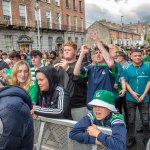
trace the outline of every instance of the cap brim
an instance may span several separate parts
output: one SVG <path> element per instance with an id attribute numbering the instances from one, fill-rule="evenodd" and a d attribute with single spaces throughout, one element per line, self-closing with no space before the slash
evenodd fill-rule
<path id="1" fill-rule="evenodd" d="M 110 104 L 107 103 L 101 100 L 97 99 L 93 99 L 92 101 L 87 104 L 89 105 L 96 106 L 100 106 L 105 107 L 112 111 L 116 112 L 117 110 L 114 105 Z"/>

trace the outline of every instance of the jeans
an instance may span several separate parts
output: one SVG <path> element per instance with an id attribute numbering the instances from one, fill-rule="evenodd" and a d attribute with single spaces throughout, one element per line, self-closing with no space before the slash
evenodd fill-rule
<path id="1" fill-rule="evenodd" d="M 129 137 L 135 137 L 135 126 L 136 112 L 136 108 L 138 107 L 140 114 L 141 122 L 142 120 L 143 130 L 144 138 L 148 138 L 149 130 L 149 122 L 148 118 L 149 114 L 149 104 L 147 103 L 136 103 L 128 101 L 126 101 L 127 110 L 128 114 L 128 133 Z"/>
<path id="2" fill-rule="evenodd" d="M 120 97 L 120 98 L 115 100 L 115 107 L 118 109 L 119 113 L 123 114 L 122 110 L 124 110 L 125 120 L 127 126 L 128 124 L 128 115 L 126 106 L 126 102 L 125 95 L 124 97 Z"/>

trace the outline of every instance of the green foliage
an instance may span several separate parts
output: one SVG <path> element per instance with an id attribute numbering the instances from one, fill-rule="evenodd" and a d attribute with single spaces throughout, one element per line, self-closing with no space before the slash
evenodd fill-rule
<path id="1" fill-rule="evenodd" d="M 146 41 L 150 44 L 150 33 L 148 33 L 146 37 Z"/>

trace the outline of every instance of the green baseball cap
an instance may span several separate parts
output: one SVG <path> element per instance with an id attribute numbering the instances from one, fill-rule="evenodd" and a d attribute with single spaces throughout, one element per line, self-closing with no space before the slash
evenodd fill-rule
<path id="1" fill-rule="evenodd" d="M 100 106 L 105 107 L 112 111 L 114 111 L 114 112 L 118 110 L 115 108 L 115 96 L 112 92 L 105 90 L 97 90 L 94 94 L 93 100 L 87 104 L 94 106 Z"/>

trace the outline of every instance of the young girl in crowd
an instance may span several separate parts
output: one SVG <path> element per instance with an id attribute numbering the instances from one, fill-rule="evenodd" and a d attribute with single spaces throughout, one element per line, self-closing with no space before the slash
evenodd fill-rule
<path id="1" fill-rule="evenodd" d="M 59 79 L 57 74 L 57 70 L 54 67 L 48 66 L 40 68 L 36 71 L 36 79 L 40 90 L 38 103 L 34 107 L 34 113 L 41 116 L 53 118 L 71 118 L 70 111 L 70 102 L 69 95 L 59 83 Z"/>
<path id="2" fill-rule="evenodd" d="M 36 103 L 38 99 L 38 86 L 36 82 L 37 81 L 32 81 L 30 69 L 29 65 L 24 61 L 20 61 L 16 63 L 13 68 L 12 73 L 12 77 L 11 81 L 13 85 L 17 85 L 23 87 L 29 94 L 31 98 L 33 103 L 36 104 Z"/>

